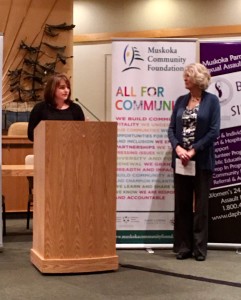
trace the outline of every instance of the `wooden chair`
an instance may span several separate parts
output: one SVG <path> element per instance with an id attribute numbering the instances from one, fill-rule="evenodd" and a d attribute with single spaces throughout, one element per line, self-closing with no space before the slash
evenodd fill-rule
<path id="1" fill-rule="evenodd" d="M 8 130 L 8 136 L 27 136 L 28 122 L 16 122 L 11 124 Z"/>
<path id="2" fill-rule="evenodd" d="M 27 212 L 27 223 L 26 228 L 29 229 L 30 220 L 31 216 L 31 209 L 33 206 L 33 178 L 32 176 L 28 176 L 27 178 L 28 182 L 28 195 Z M 33 165 L 34 163 L 34 155 L 27 155 L 25 158 L 25 164 L 28 165 Z"/>
<path id="3" fill-rule="evenodd" d="M 15 122 L 11 124 L 8 130 L 8 136 L 20 136 L 27 137 L 28 123 L 29 122 Z M 29 228 L 29 222 L 31 213 L 30 211 L 32 202 L 31 197 L 32 199 L 32 194 L 33 178 L 31 177 L 27 177 L 29 185 L 28 190 L 29 190 L 28 195 L 27 215 L 27 228 Z M 29 207 L 30 205 L 30 209 Z"/>
<path id="4" fill-rule="evenodd" d="M 2 220 L 3 224 L 2 222 L 3 226 L 3 236 L 7 235 L 6 234 L 6 218 L 5 203 L 5 198 L 3 194 L 2 196 Z"/>

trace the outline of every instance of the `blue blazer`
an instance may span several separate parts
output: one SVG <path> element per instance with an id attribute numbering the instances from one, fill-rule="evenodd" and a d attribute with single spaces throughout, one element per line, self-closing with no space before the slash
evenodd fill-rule
<path id="1" fill-rule="evenodd" d="M 196 167 L 200 169 L 213 171 L 215 166 L 214 145 L 215 140 L 219 136 L 220 126 L 220 107 L 219 100 L 216 95 L 203 91 L 201 100 L 199 108 L 197 115 L 197 122 L 195 134 L 195 138 L 193 146 L 197 154 L 192 159 L 196 161 Z M 175 168 L 175 158 L 177 157 L 175 149 L 178 145 L 183 146 L 182 132 L 183 130 L 182 116 L 185 109 L 192 94 L 188 93 L 188 94 L 179 97 L 176 102 L 174 108 L 171 118 L 170 124 L 168 130 L 168 137 L 170 142 L 173 149 L 172 158 L 172 167 Z"/>

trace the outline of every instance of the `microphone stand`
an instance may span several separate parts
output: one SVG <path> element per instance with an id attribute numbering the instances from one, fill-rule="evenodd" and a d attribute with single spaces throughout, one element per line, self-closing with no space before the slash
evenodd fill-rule
<path id="1" fill-rule="evenodd" d="M 101 121 L 97 116 L 93 113 L 84 105 L 80 102 L 78 98 L 75 98 L 75 100 L 79 105 L 84 107 L 96 120 Z"/>

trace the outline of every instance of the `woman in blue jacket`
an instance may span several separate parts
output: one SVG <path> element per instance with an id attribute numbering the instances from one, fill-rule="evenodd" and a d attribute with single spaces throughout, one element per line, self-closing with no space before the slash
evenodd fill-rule
<path id="1" fill-rule="evenodd" d="M 206 91 L 208 87 L 211 77 L 207 68 L 198 62 L 187 66 L 184 71 L 184 77 L 185 87 L 191 92 L 178 98 L 175 104 L 168 130 L 168 136 L 173 150 L 172 161 L 172 166 L 174 170 L 175 204 L 174 245 L 174 251 L 178 253 L 176 259 L 185 259 L 194 256 L 197 261 L 205 261 L 207 253 L 208 231 L 208 202 L 210 186 L 215 163 L 214 150 L 214 143 L 219 134 L 220 124 L 220 105 L 217 96 Z M 195 173 L 186 175 L 182 173 L 176 164 L 180 163 L 181 169 L 185 169 L 190 161 L 194 161 L 193 169 Z"/>

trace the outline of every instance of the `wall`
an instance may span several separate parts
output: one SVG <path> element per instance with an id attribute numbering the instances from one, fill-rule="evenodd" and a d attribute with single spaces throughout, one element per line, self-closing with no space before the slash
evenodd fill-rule
<path id="1" fill-rule="evenodd" d="M 222 30 L 226 29 L 227 25 L 239 25 L 234 30 L 241 32 L 240 27 L 241 0 L 161 0 L 95 0 L 83 1 L 85 0 L 74 0 L 74 23 L 76 26 L 74 30 L 74 37 L 80 37 L 76 40 L 89 40 L 88 44 L 80 42 L 74 44 L 73 95 L 80 98 L 82 102 L 102 120 L 109 120 L 111 103 L 111 42 L 100 42 L 102 37 L 119 36 L 127 36 L 131 32 L 135 32 L 135 35 L 141 36 L 150 35 L 150 30 L 156 30 L 155 37 L 163 30 L 174 28 L 176 33 L 181 32 L 187 32 L 192 29 L 194 36 L 203 32 L 209 34 L 210 28 L 206 26 L 215 26 L 217 32 L 222 35 Z M 205 30 L 198 30 L 202 27 L 208 28 Z M 223 26 L 218 29 L 217 26 Z M 84 112 L 89 116 L 88 112 Z"/>
<path id="2" fill-rule="evenodd" d="M 110 120 L 111 78 L 111 43 L 106 44 L 84 45 L 78 46 L 74 46 L 74 55 L 73 78 L 73 91 L 72 93 L 73 97 L 77 98 L 95 115 L 101 120 Z M 85 115 L 92 120 L 96 120 L 88 111 L 84 109 Z"/>
<path id="3" fill-rule="evenodd" d="M 235 25 L 240 24 L 241 0 L 235 0 L 230 1 L 226 0 L 121 0 L 123 1 L 115 0 L 74 0 L 74 22 L 76 26 L 74 34 L 88 33 L 126 31 L 149 30 L 164 28 L 199 27 L 207 26 L 230 25 Z"/>
<path id="4" fill-rule="evenodd" d="M 51 39 L 43 35 L 44 24 L 56 25 L 65 22 L 68 24 L 73 24 L 73 0 L 6 0 L 0 0 L 0 32 L 2 32 L 4 37 L 3 75 L 3 104 L 9 103 L 18 99 L 18 93 L 14 93 L 10 92 L 10 85 L 8 73 L 9 72 L 23 67 L 23 61 L 26 56 L 26 52 L 19 48 L 22 40 L 29 46 L 38 47 L 42 40 L 43 41 L 56 45 L 67 46 L 65 53 L 66 56 L 71 56 L 73 52 L 72 42 L 73 40 L 73 31 L 69 32 L 66 31 Z M 72 60 L 70 60 L 66 66 L 59 66 L 58 70 L 72 75 Z M 44 62 L 48 62 L 51 58 L 52 53 L 50 49 L 44 49 L 46 53 L 39 53 Z"/>

